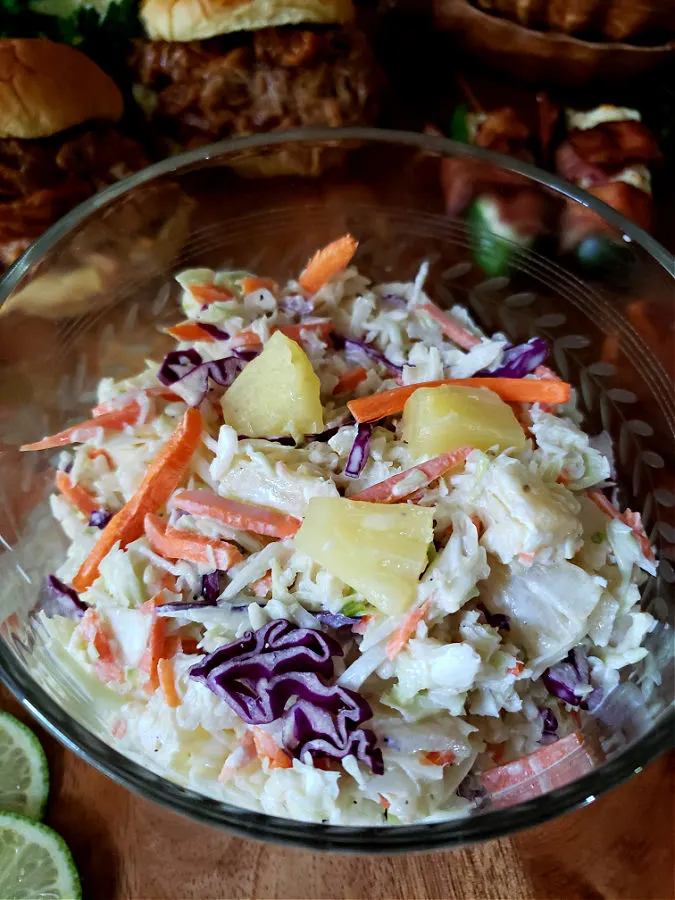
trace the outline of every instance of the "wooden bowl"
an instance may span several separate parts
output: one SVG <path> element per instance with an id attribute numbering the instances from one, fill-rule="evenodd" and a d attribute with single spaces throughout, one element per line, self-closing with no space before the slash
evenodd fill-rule
<path id="1" fill-rule="evenodd" d="M 540 83 L 544 81 L 567 86 L 580 86 L 592 81 L 629 80 L 675 61 L 675 40 L 659 46 L 584 41 L 566 34 L 534 30 L 476 8 L 467 0 L 434 0 L 434 15 L 437 28 L 451 33 L 458 48 L 480 59 L 487 65 L 527 81 Z"/>

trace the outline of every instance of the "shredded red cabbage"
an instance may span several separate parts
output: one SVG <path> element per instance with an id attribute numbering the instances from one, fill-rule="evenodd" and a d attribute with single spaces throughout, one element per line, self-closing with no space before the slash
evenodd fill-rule
<path id="1" fill-rule="evenodd" d="M 221 573 L 218 569 L 201 576 L 200 595 L 209 601 L 215 604 L 221 592 L 220 579 Z"/>
<path id="2" fill-rule="evenodd" d="M 188 406 L 195 407 L 199 406 L 205 397 L 208 390 L 208 369 L 204 363 L 188 372 L 171 385 L 173 391 L 181 397 Z"/>
<path id="3" fill-rule="evenodd" d="M 349 413 L 339 421 L 331 425 L 323 431 L 318 433 L 307 434 L 303 436 L 304 443 L 317 442 L 326 442 L 332 438 L 341 428 L 353 422 L 353 417 Z M 263 438 L 258 438 L 288 446 L 295 446 L 299 443 L 289 435 L 283 435 L 281 436 L 267 436 Z M 246 435 L 238 435 L 238 439 L 243 440 L 251 440 L 252 438 Z"/>
<path id="4" fill-rule="evenodd" d="M 289 435 L 279 436 L 267 436 L 259 438 L 253 438 L 247 435 L 238 435 L 238 440 L 255 440 L 253 439 L 265 440 L 279 444 L 283 446 L 296 446 L 296 442 L 294 438 Z"/>
<path id="5" fill-rule="evenodd" d="M 319 442 L 326 442 L 332 438 L 341 428 L 353 422 L 353 418 L 350 413 L 348 414 L 338 421 L 331 424 L 323 431 L 319 433 L 305 435 L 304 438 L 307 443 L 314 441 Z"/>
<path id="6" fill-rule="evenodd" d="M 65 584 L 54 575 L 49 575 L 45 581 L 38 602 L 31 612 L 43 611 L 48 618 L 59 616 L 75 619 L 80 619 L 88 608 L 87 604 L 80 600 L 79 596 L 73 588 Z"/>
<path id="7" fill-rule="evenodd" d="M 285 746 L 301 761 L 305 755 L 342 759 L 351 755 L 369 764 L 374 774 L 384 774 L 384 768 L 381 750 L 376 746 L 377 738 L 372 730 L 358 727 L 372 716 L 372 711 L 360 695 L 343 688 L 325 686 L 316 676 L 312 674 L 313 684 L 310 688 L 303 684 L 302 691 L 309 696 L 298 694 L 299 698 L 284 715 L 282 731 Z"/>
<path id="8" fill-rule="evenodd" d="M 284 709 L 277 711 L 272 698 L 250 696 L 245 693 L 243 699 L 237 700 L 237 682 L 241 680 L 266 679 L 290 672 L 313 672 L 328 678 L 333 674 L 332 656 L 342 656 L 342 648 L 335 640 L 313 629 L 298 628 L 283 618 L 271 622 L 254 632 L 248 632 L 240 639 L 217 649 L 190 671 L 191 676 L 207 684 L 216 693 L 222 696 L 226 694 L 228 701 L 241 717 L 250 724 L 263 724 L 277 719 Z M 227 684 L 233 681 L 232 688 Z"/>
<path id="9" fill-rule="evenodd" d="M 341 613 L 335 613 L 324 611 L 315 612 L 315 617 L 324 625 L 329 628 L 338 629 L 344 627 L 350 627 L 356 624 L 360 621 L 360 617 L 347 616 Z"/>
<path id="10" fill-rule="evenodd" d="M 245 361 L 239 356 L 230 356 L 204 363 L 202 367 L 206 369 L 209 378 L 217 384 L 226 387 L 230 386 L 245 365 Z"/>
<path id="11" fill-rule="evenodd" d="M 394 363 L 373 345 L 367 342 L 345 337 L 334 333 L 333 340 L 334 344 L 337 349 L 344 349 L 347 356 L 352 356 L 359 353 L 364 354 L 375 361 L 380 363 L 392 373 L 398 375 L 402 374 L 403 367 Z"/>
<path id="12" fill-rule="evenodd" d="M 209 599 L 202 600 L 178 601 L 166 603 L 156 607 L 155 613 L 160 616 L 171 617 L 175 616 L 187 611 L 217 607 L 216 601 Z"/>
<path id="13" fill-rule="evenodd" d="M 483 372 L 482 374 L 497 377 L 522 378 L 531 373 L 549 357 L 549 345 L 543 338 L 535 337 L 523 344 L 507 348 L 504 352 L 502 360 L 499 366 Z"/>
<path id="14" fill-rule="evenodd" d="M 590 683 L 590 670 L 586 648 L 581 646 L 572 649 L 564 660 L 546 669 L 542 675 L 542 680 L 548 691 L 554 696 L 572 706 L 586 708 L 585 698 L 577 693 L 580 688 L 587 688 Z"/>
<path id="15" fill-rule="evenodd" d="M 487 624 L 501 631 L 507 632 L 510 631 L 510 619 L 508 615 L 500 613 L 491 613 L 484 604 L 480 603 L 476 606 L 482 613 L 485 618 Z"/>
<path id="16" fill-rule="evenodd" d="M 540 743 L 545 744 L 552 743 L 558 739 L 558 721 L 553 711 L 549 707 L 545 707 L 539 710 L 543 721 L 542 735 Z"/>
<path id="17" fill-rule="evenodd" d="M 296 314 L 302 316 L 311 315 L 315 309 L 312 301 L 298 294 L 294 294 L 284 297 L 281 301 L 280 306 L 287 312 Z"/>
<path id="18" fill-rule="evenodd" d="M 358 727 L 373 716 L 369 705 L 358 693 L 324 682 L 333 676 L 333 656 L 341 656 L 343 652 L 338 642 L 317 630 L 297 627 L 285 619 L 271 621 L 255 632 L 249 632 L 238 640 L 219 648 L 190 669 L 190 675 L 204 684 L 231 707 L 241 719 L 251 725 L 261 725 L 283 718 L 282 729 L 286 746 L 299 759 L 305 754 L 342 758 L 353 753 L 376 773 L 383 773 L 383 761 L 373 733 Z M 292 698 L 293 704 L 286 708 Z"/>
<path id="19" fill-rule="evenodd" d="M 90 514 L 88 524 L 91 526 L 103 529 L 109 522 L 113 515 L 111 511 L 104 507 L 95 510 Z"/>
<path id="20" fill-rule="evenodd" d="M 212 323 L 200 321 L 197 323 L 200 328 L 206 332 L 212 337 L 217 340 L 228 340 L 230 337 L 229 333 Z"/>
<path id="21" fill-rule="evenodd" d="M 256 349 L 238 349 L 236 348 L 231 350 L 232 354 L 244 362 L 248 362 L 255 358 L 259 355 L 261 351 Z"/>
<path id="22" fill-rule="evenodd" d="M 358 424 L 357 431 L 349 454 L 346 466 L 344 471 L 346 476 L 355 478 L 360 476 L 366 464 L 370 449 L 370 444 L 373 431 L 373 425 L 369 423 Z"/>
<path id="23" fill-rule="evenodd" d="M 158 372 L 160 382 L 171 387 L 189 406 L 198 406 L 204 398 L 209 388 L 209 379 L 220 386 L 229 387 L 251 357 L 250 352 L 244 353 L 235 351 L 233 355 L 215 360 L 204 361 L 196 350 L 190 348 L 184 351 L 172 351 L 166 355 Z"/>
<path id="24" fill-rule="evenodd" d="M 175 350 L 170 352 L 165 356 L 158 372 L 158 380 L 166 386 L 170 386 L 190 372 L 196 367 L 202 364 L 202 357 L 193 347 L 186 350 Z"/>
<path id="25" fill-rule="evenodd" d="M 456 790 L 456 794 L 474 804 L 477 810 L 486 805 L 487 794 L 478 776 L 470 772 L 460 783 Z"/>

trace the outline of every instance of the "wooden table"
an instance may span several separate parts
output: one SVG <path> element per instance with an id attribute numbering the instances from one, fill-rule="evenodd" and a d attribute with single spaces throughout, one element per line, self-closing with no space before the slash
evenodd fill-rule
<path id="1" fill-rule="evenodd" d="M 331 898 L 421 900 L 425 898 L 471 898 L 475 900 L 599 900 L 603 898 L 670 900 L 675 897 L 674 756 L 663 757 L 639 775 L 584 809 L 547 824 L 509 838 L 445 853 L 382 857 L 326 855 L 246 841 L 184 819 L 126 791 L 76 757 L 34 725 L 49 755 L 52 784 L 47 823 L 59 831 L 70 845 L 82 876 L 86 900 L 206 900 L 213 898 L 281 898 L 285 900 Z M 0 687 L 0 705 L 32 725 L 30 719 Z"/>

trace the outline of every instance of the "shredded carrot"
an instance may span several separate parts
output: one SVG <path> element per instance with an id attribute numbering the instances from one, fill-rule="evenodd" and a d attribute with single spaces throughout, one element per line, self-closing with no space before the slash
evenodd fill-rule
<path id="1" fill-rule="evenodd" d="M 149 635 L 145 651 L 139 665 L 140 670 L 148 673 L 148 679 L 144 687 L 145 692 L 150 694 L 154 692 L 159 685 L 158 663 L 165 654 L 165 646 L 167 630 L 167 619 L 156 615 L 156 607 L 163 604 L 163 599 L 160 592 L 144 604 L 142 610 L 149 613 L 152 617 Z"/>
<path id="2" fill-rule="evenodd" d="M 271 278 L 259 277 L 251 276 L 253 277 L 245 277 L 241 279 L 241 289 L 244 294 L 248 294 L 258 290 L 265 289 L 274 294 L 278 293 L 279 288 L 278 284 Z"/>
<path id="3" fill-rule="evenodd" d="M 561 382 L 562 380 L 555 372 L 546 366 L 540 365 L 535 368 L 533 373 L 537 379 L 548 381 Z M 555 410 L 555 404 L 549 403 L 541 403 L 540 405 L 543 412 L 553 413 Z M 528 436 L 528 430 L 526 430 L 526 436 Z"/>
<path id="4" fill-rule="evenodd" d="M 319 320 L 305 322 L 295 325 L 281 325 L 272 330 L 279 331 L 291 339 L 299 343 L 302 342 L 304 333 L 310 332 L 323 339 L 327 338 L 333 330 L 333 321 L 329 319 L 323 319 Z"/>
<path id="5" fill-rule="evenodd" d="M 538 379 L 555 381 L 560 382 L 562 379 L 552 370 L 546 366 L 540 365 L 535 368 L 533 373 Z"/>
<path id="6" fill-rule="evenodd" d="M 486 744 L 490 756 L 495 764 L 499 765 L 502 761 L 505 755 L 505 743 L 501 743 L 497 744 Z"/>
<path id="7" fill-rule="evenodd" d="M 611 518 L 619 520 L 631 528 L 643 554 L 646 558 L 653 561 L 655 558 L 653 549 L 648 537 L 643 526 L 640 514 L 627 509 L 622 513 L 613 505 L 601 491 L 597 490 L 587 490 L 587 497 L 604 513 Z"/>
<path id="8" fill-rule="evenodd" d="M 203 564 L 212 565 L 221 570 L 225 571 L 244 558 L 235 545 L 218 539 L 213 539 L 191 532 L 171 527 L 156 515 L 149 513 L 145 517 L 144 527 L 146 536 L 154 552 L 167 559 L 181 559 Z"/>
<path id="9" fill-rule="evenodd" d="M 391 806 L 391 802 L 382 794 L 378 794 L 378 801 L 381 806 L 387 811 Z"/>
<path id="10" fill-rule="evenodd" d="M 462 326 L 447 313 L 438 308 L 435 304 L 431 303 L 417 305 L 415 311 L 423 311 L 433 318 L 439 325 L 444 334 L 460 347 L 467 350 L 481 343 L 481 339 L 470 332 Z"/>
<path id="11" fill-rule="evenodd" d="M 260 758 L 267 758 L 270 769 L 277 768 L 292 768 L 292 761 L 289 755 L 281 748 L 276 743 L 271 735 L 262 729 L 254 726 L 252 730 L 255 747 L 257 753 Z"/>
<path id="12" fill-rule="evenodd" d="M 485 531 L 484 525 L 482 521 L 477 514 L 472 514 L 470 517 L 471 520 L 478 533 L 479 539 Z"/>
<path id="13" fill-rule="evenodd" d="M 116 720 L 111 727 L 111 732 L 112 736 L 118 739 L 123 739 L 127 732 L 127 720 L 121 718 Z"/>
<path id="14" fill-rule="evenodd" d="M 86 489 L 82 486 L 72 481 L 69 475 L 63 471 L 58 471 L 56 475 L 56 484 L 57 488 L 69 502 L 73 506 L 88 517 L 100 507 L 93 495 Z"/>
<path id="15" fill-rule="evenodd" d="M 158 680 L 166 702 L 168 706 L 174 708 L 180 706 L 181 700 L 176 690 L 173 666 L 171 660 L 166 658 L 160 658 L 157 665 Z"/>
<path id="16" fill-rule="evenodd" d="M 368 371 L 362 367 L 358 367 L 346 373 L 340 377 L 333 391 L 334 396 L 353 391 L 368 375 Z"/>
<path id="17" fill-rule="evenodd" d="M 389 503 L 404 502 L 410 494 L 419 490 L 421 486 L 418 480 L 410 478 L 410 490 L 399 493 L 395 490 L 398 485 L 414 473 L 421 473 L 425 479 L 425 485 L 434 481 L 464 461 L 471 452 L 473 448 L 467 446 L 448 453 L 443 454 L 426 461 L 374 485 L 350 497 L 351 500 L 382 503 Z"/>
<path id="18" fill-rule="evenodd" d="M 137 401 L 134 401 L 118 409 L 112 410 L 80 423 L 54 435 L 48 436 L 35 443 L 22 445 L 19 450 L 26 451 L 49 449 L 69 444 L 83 442 L 97 435 L 99 429 L 107 429 L 121 431 L 128 425 L 140 425 L 141 408 Z"/>
<path id="19" fill-rule="evenodd" d="M 291 537 L 296 533 L 301 524 L 299 520 L 277 510 L 245 503 L 225 498 L 207 490 L 188 490 L 177 493 L 172 499 L 172 503 L 176 508 L 194 515 L 217 520 L 232 528 L 283 539 Z"/>
<path id="20" fill-rule="evenodd" d="M 519 555 L 519 560 L 526 565 L 530 565 L 534 560 L 535 556 L 535 552 L 520 552 Z"/>
<path id="21" fill-rule="evenodd" d="M 225 287 L 212 284 L 195 284 L 189 286 L 189 291 L 193 298 L 204 305 L 209 305 L 213 303 L 230 301 L 234 299 L 234 294 Z"/>
<path id="22" fill-rule="evenodd" d="M 270 571 L 256 581 L 251 585 L 254 596 L 263 598 L 268 596 L 271 592 L 272 588 L 272 575 Z"/>
<path id="23" fill-rule="evenodd" d="M 452 535 L 454 530 L 454 526 L 450 523 L 443 531 L 438 539 L 438 543 L 442 546 L 445 546 L 450 539 Z"/>
<path id="24" fill-rule="evenodd" d="M 120 410 L 131 406 L 132 403 L 138 405 L 137 398 L 139 394 L 152 398 L 156 397 L 170 401 L 178 401 L 183 399 L 169 388 L 161 384 L 138 391 L 131 391 L 125 394 L 119 396 L 109 401 L 105 401 L 99 404 L 92 409 L 92 417 L 97 418 L 106 413 Z"/>
<path id="25" fill-rule="evenodd" d="M 251 348 L 260 346 L 262 342 L 259 336 L 253 331 L 244 330 L 233 336 L 230 340 L 230 347 L 235 348 Z"/>
<path id="26" fill-rule="evenodd" d="M 301 287 L 306 294 L 311 295 L 316 293 L 322 287 L 336 274 L 345 270 L 356 252 L 358 244 L 351 234 L 346 234 L 327 245 L 315 253 L 307 263 L 298 280 Z"/>
<path id="27" fill-rule="evenodd" d="M 174 633 L 166 636 L 164 643 L 164 650 L 161 658 L 172 659 L 181 649 L 182 643 L 179 635 Z"/>
<path id="28" fill-rule="evenodd" d="M 428 600 L 422 604 L 412 609 L 395 631 L 386 648 L 386 655 L 389 660 L 393 660 L 406 644 L 410 638 L 414 635 L 419 624 L 424 618 L 430 607 L 430 601 Z"/>
<path id="29" fill-rule="evenodd" d="M 114 460 L 108 451 L 103 448 L 90 448 L 88 451 L 88 456 L 92 461 L 98 458 L 104 458 L 109 468 L 113 470 L 116 468 Z"/>
<path id="30" fill-rule="evenodd" d="M 81 633 L 85 640 L 93 646 L 99 656 L 95 667 L 100 680 L 105 682 L 114 681 L 122 682 L 123 678 L 123 670 L 117 658 L 111 643 L 94 608 L 90 607 L 86 611 L 78 626 Z"/>
<path id="31" fill-rule="evenodd" d="M 171 575 L 169 572 L 163 571 L 160 577 L 159 582 L 161 588 L 168 591 L 177 592 L 177 580 L 176 576 Z"/>
<path id="32" fill-rule="evenodd" d="M 518 659 L 512 668 L 507 669 L 507 674 L 511 674 L 517 676 L 521 674 L 525 667 L 524 663 Z"/>
<path id="33" fill-rule="evenodd" d="M 244 735 L 239 746 L 229 755 L 224 764 L 218 777 L 218 781 L 222 784 L 226 783 L 235 771 L 248 765 L 257 758 L 256 747 L 253 734 L 248 730 Z"/>
<path id="34" fill-rule="evenodd" d="M 165 333 L 181 341 L 210 342 L 215 342 L 215 338 L 200 326 L 197 322 L 189 321 L 184 321 L 164 329 Z"/>
<path id="35" fill-rule="evenodd" d="M 21 624 L 21 621 L 17 613 L 13 613 L 0 623 L 0 633 L 10 637 L 11 632 L 19 628 Z"/>
<path id="36" fill-rule="evenodd" d="M 359 621 L 353 624 L 351 629 L 354 633 L 359 634 L 364 634 L 372 621 L 374 617 L 371 615 L 363 615 L 359 617 Z"/>
<path id="37" fill-rule="evenodd" d="M 193 655 L 199 653 L 199 640 L 195 638 L 185 637 L 181 637 L 180 642 L 180 646 L 181 652 L 187 655 Z"/>
<path id="38" fill-rule="evenodd" d="M 198 410 L 189 408 L 173 434 L 166 442 L 148 468 L 144 477 L 136 491 L 119 512 L 115 514 L 101 534 L 73 580 L 74 589 L 81 592 L 91 585 L 98 575 L 100 563 L 118 541 L 122 548 L 143 535 L 145 515 L 149 512 L 154 512 L 166 503 L 180 482 L 195 450 L 201 441 L 202 429 L 202 417 Z"/>
<path id="39" fill-rule="evenodd" d="M 556 482 L 563 485 L 563 486 L 567 486 L 570 482 L 570 477 L 569 473 L 566 469 L 562 469 L 557 478 L 556 477 Z"/>
<path id="40" fill-rule="evenodd" d="M 453 385 L 479 388 L 483 387 L 492 390 L 505 402 L 525 402 L 530 403 L 541 402 L 556 404 L 568 402 L 570 395 L 570 385 L 561 381 L 547 381 L 527 378 L 523 379 L 479 377 L 462 379 L 449 379 L 425 382 L 399 387 L 361 398 L 349 401 L 347 405 L 357 422 L 362 423 L 378 420 L 384 417 L 401 413 L 409 397 L 419 388 Z"/>
<path id="41" fill-rule="evenodd" d="M 528 755 L 497 766 L 484 772 L 480 775 L 483 786 L 489 794 L 493 795 L 527 786 L 528 792 L 524 799 L 542 794 L 555 787 L 559 787 L 584 774 L 593 768 L 593 762 L 580 733 L 573 732 L 551 744 L 545 745 Z"/>
<path id="42" fill-rule="evenodd" d="M 424 754 L 426 761 L 431 764 L 441 766 L 448 766 L 454 764 L 456 757 L 455 753 L 449 749 L 444 751 L 431 751 Z"/>
<path id="43" fill-rule="evenodd" d="M 336 759 L 329 757 L 315 757 L 313 760 L 313 767 L 322 771 L 336 771 L 338 768 L 338 762 Z"/>

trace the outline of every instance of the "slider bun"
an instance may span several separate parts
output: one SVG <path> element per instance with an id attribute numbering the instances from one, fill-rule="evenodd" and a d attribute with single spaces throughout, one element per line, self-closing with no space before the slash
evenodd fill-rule
<path id="1" fill-rule="evenodd" d="M 266 0 L 142 0 L 140 16 L 148 37 L 154 40 L 181 41 L 202 40 L 232 32 L 256 30 L 269 27 L 306 24 L 341 24 L 351 20 L 355 16 L 351 0 Z"/>
<path id="2" fill-rule="evenodd" d="M 44 39 L 0 39 L 0 138 L 32 139 L 46 137 L 93 119 L 118 120 L 123 112 L 123 99 L 120 91 L 110 77 L 85 55 L 74 48 Z"/>

